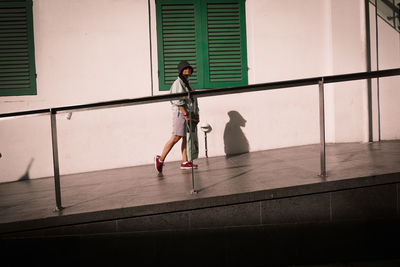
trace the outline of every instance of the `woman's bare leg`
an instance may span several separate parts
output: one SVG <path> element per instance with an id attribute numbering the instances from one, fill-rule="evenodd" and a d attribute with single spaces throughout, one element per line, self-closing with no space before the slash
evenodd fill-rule
<path id="1" fill-rule="evenodd" d="M 187 146 L 186 137 L 182 137 L 181 151 L 182 153 L 182 162 L 186 162 L 188 161 L 187 152 Z"/>
<path id="2" fill-rule="evenodd" d="M 181 136 L 179 136 L 173 135 L 167 142 L 164 147 L 163 151 L 160 158 L 160 161 L 164 161 L 166 157 L 175 144 L 181 139 Z"/>

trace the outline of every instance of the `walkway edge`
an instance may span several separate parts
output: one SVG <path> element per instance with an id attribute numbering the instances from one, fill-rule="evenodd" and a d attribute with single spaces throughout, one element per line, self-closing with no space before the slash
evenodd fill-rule
<path id="1" fill-rule="evenodd" d="M 396 207 L 397 211 L 395 216 L 399 217 L 399 193 L 400 173 L 391 173 L 386 174 L 317 183 L 258 191 L 238 194 L 203 198 L 156 204 L 124 208 L 91 212 L 75 214 L 65 215 L 60 211 L 58 216 L 39 219 L 6 223 L 0 224 L 0 236 L 8 236 L 16 234 L 23 234 L 23 232 L 47 230 L 62 227 L 68 227 L 89 224 L 98 224 L 122 220 L 152 216 L 201 210 L 212 208 L 217 208 L 266 201 L 285 199 L 289 198 L 306 196 L 350 190 L 370 188 L 379 186 L 390 185 L 394 185 L 397 200 Z M 119 231 L 117 224 L 112 232 Z"/>

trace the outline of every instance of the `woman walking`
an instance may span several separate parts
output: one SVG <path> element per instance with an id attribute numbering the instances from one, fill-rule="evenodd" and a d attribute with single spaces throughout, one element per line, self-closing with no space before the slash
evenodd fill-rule
<path id="1" fill-rule="evenodd" d="M 187 169 L 198 168 L 198 165 L 194 164 L 190 161 L 188 161 L 187 148 L 186 129 L 187 123 L 189 123 L 191 116 L 196 116 L 194 114 L 198 114 L 198 110 L 197 101 L 191 101 L 188 99 L 171 100 L 173 116 L 173 128 L 172 135 L 165 145 L 161 155 L 157 155 L 155 158 L 155 167 L 158 172 L 162 174 L 163 165 L 166 157 L 177 142 L 182 139 L 181 149 L 182 157 L 181 169 Z M 193 67 L 186 61 L 181 61 L 178 65 L 178 69 L 179 73 L 178 77 L 172 85 L 170 89 L 170 93 L 179 93 L 188 92 L 193 90 L 189 83 L 188 79 L 193 72 Z M 198 120 L 198 115 L 196 119 Z M 190 114 L 191 110 L 192 114 Z"/>

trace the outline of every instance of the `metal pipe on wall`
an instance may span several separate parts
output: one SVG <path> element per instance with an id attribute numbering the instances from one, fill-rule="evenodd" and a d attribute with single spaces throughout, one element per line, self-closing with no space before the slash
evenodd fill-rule
<path id="1" fill-rule="evenodd" d="M 52 141 L 53 161 L 54 176 L 55 188 L 55 192 L 56 206 L 55 211 L 59 211 L 63 209 L 61 201 L 61 195 L 60 176 L 59 165 L 58 148 L 57 127 L 57 112 L 52 109 L 50 110 L 51 130 Z"/>
<path id="2" fill-rule="evenodd" d="M 319 116 L 320 136 L 320 170 L 321 168 L 320 176 L 324 178 L 327 176 L 326 169 L 326 151 L 325 130 L 325 115 L 324 94 L 324 79 L 322 78 L 319 82 L 318 84 L 319 88 Z"/>

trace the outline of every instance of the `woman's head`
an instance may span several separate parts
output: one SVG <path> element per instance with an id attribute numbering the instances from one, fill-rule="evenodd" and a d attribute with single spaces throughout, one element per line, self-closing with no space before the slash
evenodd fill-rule
<path id="1" fill-rule="evenodd" d="M 183 75 L 185 77 L 189 77 L 193 72 L 193 67 L 186 61 L 181 61 L 178 65 L 179 75 Z"/>

